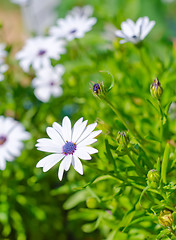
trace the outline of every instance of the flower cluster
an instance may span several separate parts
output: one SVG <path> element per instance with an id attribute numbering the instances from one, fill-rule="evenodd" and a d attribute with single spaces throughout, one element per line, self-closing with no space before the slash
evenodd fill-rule
<path id="1" fill-rule="evenodd" d="M 96 18 L 90 17 L 93 11 L 92 7 L 88 5 L 82 8 L 77 7 L 73 8 L 65 18 L 65 19 L 57 19 L 57 25 L 50 28 L 49 32 L 49 36 L 38 36 L 27 40 L 25 45 L 16 55 L 16 59 L 19 60 L 19 64 L 24 72 L 30 72 L 31 68 L 35 71 L 36 75 L 32 82 L 32 86 L 35 88 L 34 93 L 35 95 L 40 101 L 47 102 L 49 101 L 51 95 L 57 97 L 62 94 L 62 90 L 60 86 L 62 82 L 61 78 L 61 74 L 57 71 L 58 67 L 53 67 L 51 61 L 52 59 L 57 60 L 61 59 L 61 55 L 66 53 L 66 41 L 70 41 L 76 38 L 80 38 L 84 37 L 85 33 L 91 30 L 93 25 L 96 23 Z M 19 4 L 24 4 L 28 1 L 19 1 Z"/>

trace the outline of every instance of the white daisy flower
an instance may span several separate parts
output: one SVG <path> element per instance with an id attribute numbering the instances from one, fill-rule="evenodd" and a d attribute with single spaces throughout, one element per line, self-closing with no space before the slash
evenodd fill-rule
<path id="1" fill-rule="evenodd" d="M 68 12 L 69 15 L 76 16 L 78 16 L 76 15 L 88 17 L 92 16 L 93 12 L 93 7 L 90 5 L 86 5 L 83 7 L 77 7 L 79 6 L 74 7 L 71 11 Z"/>
<path id="2" fill-rule="evenodd" d="M 59 168 L 58 176 L 61 181 L 63 176 L 64 170 L 68 171 L 72 163 L 73 168 L 80 174 L 83 175 L 83 167 L 80 159 L 86 160 L 90 160 L 91 158 L 90 154 L 98 153 L 98 150 L 89 146 L 87 146 L 97 141 L 98 140 L 94 138 L 98 135 L 103 131 L 100 130 L 92 132 L 98 124 L 96 123 L 91 124 L 86 127 L 88 121 L 83 121 L 83 118 L 80 118 L 74 125 L 71 129 L 71 123 L 70 119 L 66 115 L 62 122 L 62 126 L 54 121 L 52 127 L 47 127 L 46 131 L 48 135 L 51 139 L 46 138 L 38 139 L 38 143 L 36 145 L 37 149 L 41 151 L 49 152 L 54 153 L 47 156 L 40 160 L 36 166 L 37 167 L 43 167 L 43 172 L 47 171 L 60 161 L 61 161 Z"/>
<path id="3" fill-rule="evenodd" d="M 3 81 L 4 79 L 4 75 L 3 75 L 8 69 L 8 65 L 4 64 L 0 64 L 0 81 Z"/>
<path id="4" fill-rule="evenodd" d="M 50 59 L 56 59 L 56 60 L 60 59 L 60 55 L 66 52 L 64 47 L 66 43 L 62 40 L 57 40 L 51 37 L 45 37 L 37 36 L 39 37 L 32 38 L 27 40 L 26 44 L 21 51 L 19 51 L 16 55 L 16 59 L 20 61 L 19 63 L 21 67 L 25 72 L 29 71 L 30 66 L 32 66 L 34 70 L 38 70 L 42 68 L 49 67 L 51 66 L 51 62 Z"/>
<path id="5" fill-rule="evenodd" d="M 0 46 L 0 64 L 4 63 L 4 59 L 7 55 L 7 51 L 5 50 L 6 46 L 4 43 L 1 43 Z"/>
<path id="6" fill-rule="evenodd" d="M 3 170 L 6 168 L 6 161 L 13 161 L 15 157 L 16 157 L 20 156 L 21 152 L 22 149 L 24 145 L 22 142 L 22 140 L 26 140 L 30 138 L 30 134 L 28 132 L 27 133 L 22 125 L 22 124 L 10 117 L 5 118 L 4 116 L 0 116 L 0 169 Z"/>
<path id="7" fill-rule="evenodd" d="M 155 24 L 155 21 L 149 21 L 149 17 L 145 17 L 141 18 L 142 17 L 140 17 L 135 24 L 131 19 L 127 19 L 126 21 L 121 23 L 121 29 L 123 30 L 117 30 L 115 31 L 115 35 L 118 37 L 123 38 L 123 40 L 120 40 L 120 43 L 132 42 L 132 43 L 136 44 L 143 40 L 148 34 L 151 30 Z"/>
<path id="8" fill-rule="evenodd" d="M 27 4 L 31 1 L 29 0 L 11 0 L 11 2 L 22 6 Z"/>
<path id="9" fill-rule="evenodd" d="M 63 91 L 60 85 L 62 84 L 61 76 L 63 75 L 64 71 L 64 67 L 61 65 L 57 65 L 57 66 L 53 68 L 53 67 L 44 68 L 37 72 L 37 77 L 32 80 L 32 86 L 35 88 L 34 93 L 37 98 L 41 101 L 44 102 L 48 102 L 51 96 L 57 97 L 61 95 L 62 95 Z"/>
<path id="10" fill-rule="evenodd" d="M 50 35 L 57 38 L 64 38 L 70 41 L 76 38 L 82 38 L 85 34 L 87 32 L 91 30 L 93 25 L 96 23 L 96 18 L 87 18 L 86 16 L 82 16 L 78 14 L 73 16 L 69 15 L 64 19 L 58 19 L 57 22 L 57 26 L 54 26 L 50 28 Z"/>

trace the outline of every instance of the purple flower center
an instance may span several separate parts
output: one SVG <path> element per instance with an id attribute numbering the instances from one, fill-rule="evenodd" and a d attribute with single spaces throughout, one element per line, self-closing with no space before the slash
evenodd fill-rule
<path id="1" fill-rule="evenodd" d="M 7 138 L 4 136 L 0 136 L 0 145 L 2 145 L 6 142 Z"/>
<path id="2" fill-rule="evenodd" d="M 93 91 L 97 93 L 97 95 L 100 89 L 100 85 L 97 83 L 93 85 Z"/>
<path id="3" fill-rule="evenodd" d="M 52 80 L 50 83 L 50 86 L 54 86 L 55 84 L 54 80 L 53 82 Z"/>
<path id="4" fill-rule="evenodd" d="M 47 51 L 42 49 L 38 52 L 38 56 L 43 56 L 46 52 Z"/>
<path id="5" fill-rule="evenodd" d="M 135 35 L 133 35 L 132 38 L 135 39 L 138 37 Z"/>
<path id="6" fill-rule="evenodd" d="M 75 151 L 76 149 L 76 144 L 72 142 L 66 142 L 64 146 L 63 147 L 63 154 L 68 155 L 72 154 L 72 156 Z"/>
<path id="7" fill-rule="evenodd" d="M 73 34 L 78 31 L 75 29 L 74 29 L 70 31 L 70 34 Z"/>

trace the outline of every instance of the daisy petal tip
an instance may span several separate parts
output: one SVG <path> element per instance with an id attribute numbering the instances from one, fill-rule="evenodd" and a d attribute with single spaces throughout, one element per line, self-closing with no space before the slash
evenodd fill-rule
<path id="1" fill-rule="evenodd" d="M 38 163 L 37 162 L 36 168 L 38 168 L 43 167 Z"/>

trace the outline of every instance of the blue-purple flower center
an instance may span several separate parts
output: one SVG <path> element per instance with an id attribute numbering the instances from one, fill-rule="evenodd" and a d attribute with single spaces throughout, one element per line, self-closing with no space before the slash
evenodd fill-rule
<path id="1" fill-rule="evenodd" d="M 38 52 L 38 56 L 43 56 L 46 52 L 46 50 L 42 49 Z"/>
<path id="2" fill-rule="evenodd" d="M 55 84 L 54 80 L 53 82 L 52 80 L 50 83 L 50 86 L 54 86 Z"/>
<path id="3" fill-rule="evenodd" d="M 4 136 L 0 136 L 0 145 L 2 145 L 6 142 L 7 138 Z"/>
<path id="4" fill-rule="evenodd" d="M 133 35 L 132 38 L 135 39 L 138 37 L 135 35 Z"/>
<path id="5" fill-rule="evenodd" d="M 77 32 L 77 29 L 74 29 L 70 31 L 70 34 L 75 34 L 73 33 Z"/>
<path id="6" fill-rule="evenodd" d="M 63 147 L 63 154 L 68 155 L 72 154 L 72 156 L 75 151 L 76 149 L 76 144 L 72 142 L 66 142 L 64 146 Z"/>
<path id="7" fill-rule="evenodd" d="M 100 89 L 100 85 L 97 83 L 93 85 L 93 91 L 97 93 L 97 95 Z"/>

